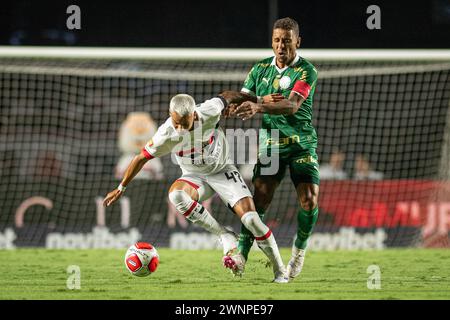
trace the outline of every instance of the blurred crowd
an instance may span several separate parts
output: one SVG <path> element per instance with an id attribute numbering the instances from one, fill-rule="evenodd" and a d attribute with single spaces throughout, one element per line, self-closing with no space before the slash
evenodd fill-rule
<path id="1" fill-rule="evenodd" d="M 349 174 L 344 168 L 345 163 L 346 159 L 346 154 L 339 149 L 335 149 L 331 154 L 327 163 L 321 164 L 320 169 L 320 176 L 321 180 L 344 180 L 348 179 L 361 180 L 382 180 L 385 175 L 381 172 L 375 170 L 369 160 L 368 156 L 364 154 L 357 154 L 354 159 L 353 167 L 353 171 Z"/>

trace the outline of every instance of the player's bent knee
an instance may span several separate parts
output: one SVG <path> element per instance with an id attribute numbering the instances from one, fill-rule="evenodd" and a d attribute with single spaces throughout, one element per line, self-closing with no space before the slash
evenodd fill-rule
<path id="1" fill-rule="evenodd" d="M 234 212 L 240 217 L 241 217 L 248 212 L 255 211 L 255 205 L 252 198 L 250 197 L 244 197 L 236 202 L 233 207 L 233 212 Z"/>
<path id="2" fill-rule="evenodd" d="M 318 204 L 318 201 L 319 189 L 318 185 L 312 184 L 301 184 L 297 187 L 297 191 L 299 203 L 303 210 L 310 211 L 316 208 Z"/>
<path id="3" fill-rule="evenodd" d="M 255 215 L 250 212 L 248 212 L 242 216 L 242 223 L 247 227 L 253 227 L 257 225 L 257 219 L 260 219 L 259 216 Z"/>
<path id="4" fill-rule="evenodd" d="M 270 180 L 266 181 L 259 178 L 254 181 L 255 191 L 253 199 L 257 208 L 265 210 L 268 208 L 273 198 L 276 189 L 278 185 L 278 182 L 274 180 Z"/>
<path id="5" fill-rule="evenodd" d="M 254 200 L 255 206 L 264 210 L 266 210 L 269 206 L 272 199 L 272 195 L 270 194 L 261 194 L 257 196 L 255 193 Z"/>
<path id="6" fill-rule="evenodd" d="M 189 195 L 183 190 L 174 190 L 169 193 L 169 199 L 172 204 L 176 207 L 177 211 L 183 213 L 189 210 L 190 206 L 192 205 L 192 201 L 193 201 Z"/>
<path id="7" fill-rule="evenodd" d="M 248 212 L 244 214 L 241 218 L 241 221 L 244 226 L 256 237 L 266 234 L 269 230 L 269 229 L 262 221 L 257 212 L 253 211 L 254 212 Z"/>
<path id="8" fill-rule="evenodd" d="M 309 197 L 302 199 L 302 200 L 300 204 L 303 209 L 307 211 L 311 211 L 316 208 L 317 204 L 317 198 L 315 197 Z"/>

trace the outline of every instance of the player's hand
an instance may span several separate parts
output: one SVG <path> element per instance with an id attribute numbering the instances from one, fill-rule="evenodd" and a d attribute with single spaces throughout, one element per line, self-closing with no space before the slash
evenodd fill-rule
<path id="1" fill-rule="evenodd" d="M 236 111 L 236 115 L 243 120 L 246 120 L 252 117 L 257 113 L 260 112 L 261 108 L 257 103 L 249 102 L 251 101 L 248 101 L 244 102 L 238 107 Z"/>
<path id="2" fill-rule="evenodd" d="M 103 206 L 107 207 L 114 203 L 115 202 L 122 196 L 123 192 L 117 189 L 116 189 L 107 194 L 103 201 Z"/>
<path id="3" fill-rule="evenodd" d="M 222 111 L 222 115 L 226 118 L 228 118 L 234 116 L 237 108 L 239 106 L 236 104 L 230 104 Z"/>
<path id="4" fill-rule="evenodd" d="M 279 93 L 274 93 L 276 94 L 271 94 L 264 96 L 263 97 L 263 103 L 272 103 L 280 101 L 284 99 L 285 99 L 283 95 Z"/>

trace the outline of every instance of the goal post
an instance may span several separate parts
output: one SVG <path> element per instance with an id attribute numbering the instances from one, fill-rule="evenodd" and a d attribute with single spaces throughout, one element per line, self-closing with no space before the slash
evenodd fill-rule
<path id="1" fill-rule="evenodd" d="M 132 158 L 168 116 L 168 102 L 177 93 L 190 93 L 198 103 L 225 90 L 239 90 L 253 63 L 273 55 L 270 49 L 231 49 L 0 47 L 0 240 L 0 248 L 28 246 L 45 246 L 49 248 L 123 248 L 138 240 L 149 241 L 159 247 L 202 249 L 218 247 L 217 239 L 185 221 L 167 202 L 167 192 L 171 184 L 182 173 L 169 156 L 150 161 L 129 187 L 120 202 L 109 208 L 102 208 L 101 198 L 118 184 L 121 175 Z M 310 242 L 310 249 L 377 249 L 403 246 L 444 247 L 449 245 L 450 207 L 450 50 L 323 50 L 299 49 L 298 53 L 317 67 L 319 75 L 313 106 L 313 122 L 318 134 L 318 154 L 322 172 L 319 201 L 319 219 Z M 272 229 L 280 246 L 291 246 L 296 230 L 297 198 L 287 172 L 266 214 L 265 221 Z M 206 205 L 220 222 L 239 230 L 239 221 L 218 197 L 213 197 Z M 245 121 L 229 119 L 220 121 L 223 128 L 246 133 L 260 128 L 261 116 Z M 250 187 L 253 162 L 237 165 Z M 342 175 L 333 175 L 329 162 L 342 164 Z M 255 152 L 255 147 L 248 138 L 244 144 L 248 152 Z"/>
<path id="2" fill-rule="evenodd" d="M 150 48 L 90 47 L 74 47 L 70 48 L 64 47 L 22 46 L 0 46 L 0 57 L 18 58 L 63 59 L 92 59 L 111 60 L 115 59 L 138 60 L 211 61 L 257 61 L 273 55 L 273 51 L 269 49 L 239 49 L 171 48 Z M 448 62 L 450 53 L 448 49 L 324 49 L 298 49 L 302 56 L 313 61 L 444 61 Z"/>

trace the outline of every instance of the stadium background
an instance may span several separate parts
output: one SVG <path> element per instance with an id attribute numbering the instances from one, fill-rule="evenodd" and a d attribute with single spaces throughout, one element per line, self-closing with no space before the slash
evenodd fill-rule
<path id="1" fill-rule="evenodd" d="M 119 129 L 130 111 L 146 111 L 158 125 L 166 118 L 168 101 L 175 93 L 188 92 L 201 102 L 225 89 L 239 90 L 246 73 L 255 60 L 207 60 L 126 59 L 22 58 L 7 56 L 0 59 L 1 128 L 0 133 L 0 197 L 1 211 L 0 222 L 1 246 L 94 247 L 124 247 L 136 237 L 164 246 L 180 248 L 208 248 L 216 245 L 214 240 L 193 226 L 168 225 L 166 191 L 181 172 L 166 156 L 163 160 L 163 179 L 135 180 L 127 191 L 125 201 L 105 211 L 99 206 L 99 200 L 120 181 L 113 175 L 121 153 L 118 144 Z M 351 176 L 345 181 L 323 181 L 321 186 L 320 217 L 314 234 L 323 236 L 312 243 L 319 249 L 377 248 L 395 246 L 448 246 L 450 216 L 449 179 L 449 61 L 411 60 L 338 60 L 331 58 L 314 61 L 321 76 L 315 98 L 314 123 L 318 131 L 320 161 L 326 163 L 335 147 L 339 147 L 347 156 L 344 168 Z M 415 7 L 406 2 L 377 1 L 382 10 L 382 29 L 370 31 L 365 26 L 367 2 L 292 2 L 278 0 L 255 6 L 253 2 L 228 1 L 219 7 L 200 0 L 194 7 L 182 1 L 169 1 L 159 5 L 139 1 L 123 10 L 120 4 L 76 2 L 46 5 L 23 1 L 6 4 L 1 12 L 1 45 L 157 47 L 237 48 L 270 48 L 270 27 L 275 17 L 291 16 L 299 20 L 303 39 L 302 48 L 448 48 L 450 16 L 447 2 L 437 0 Z M 284 180 L 266 217 L 281 246 L 289 246 L 295 233 L 297 202 L 288 178 Z M 354 160 L 359 153 L 367 155 L 375 169 L 383 173 L 384 179 L 379 181 L 356 181 L 352 179 Z M 82 30 L 67 31 L 65 10 L 69 4 L 79 4 L 82 16 Z M 212 212 L 220 221 L 238 228 L 240 223 L 216 197 L 212 204 Z M 257 118 L 242 125 L 239 120 L 226 120 L 224 127 L 258 128 Z M 165 74 L 158 79 L 156 70 Z M 358 18 L 341 19 L 345 15 Z"/>

